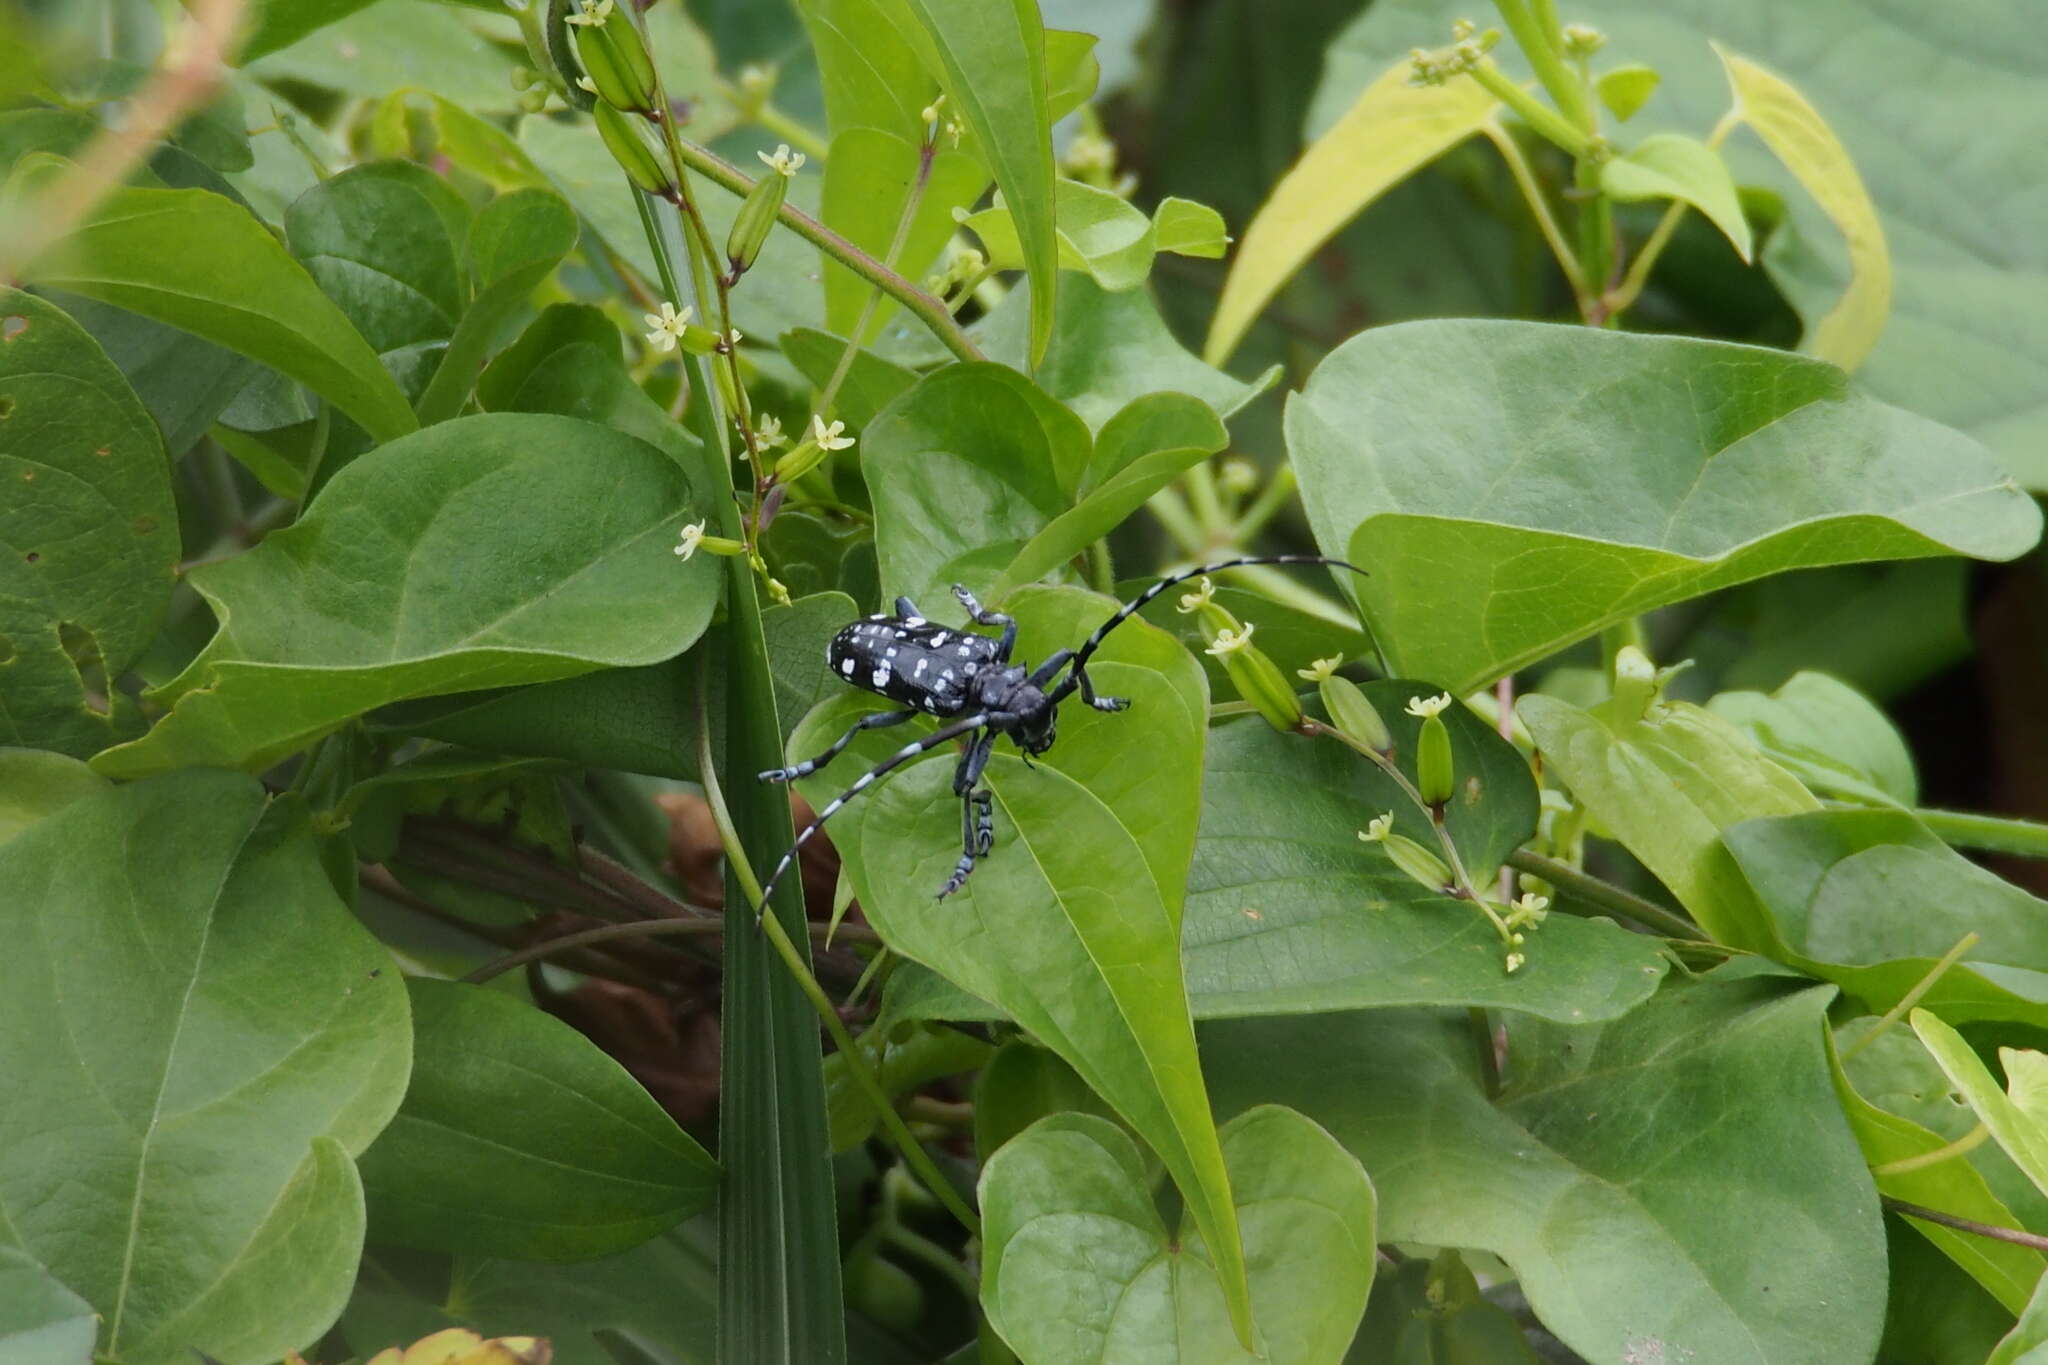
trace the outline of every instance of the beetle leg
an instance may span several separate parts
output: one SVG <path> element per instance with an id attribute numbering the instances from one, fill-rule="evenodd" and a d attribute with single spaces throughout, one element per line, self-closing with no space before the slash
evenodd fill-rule
<path id="1" fill-rule="evenodd" d="M 913 709 L 895 712 L 877 713 L 864 717 L 852 726 L 819 756 L 787 767 L 768 770 L 758 774 L 758 780 L 773 782 L 788 782 L 807 776 L 825 766 L 840 753 L 863 731 L 900 724 L 913 718 L 919 713 Z"/>
<path id="2" fill-rule="evenodd" d="M 1007 663 L 1014 648 L 1017 634 L 1017 625 L 1013 618 L 1005 614 L 986 610 L 971 591 L 963 585 L 955 584 L 952 591 L 975 625 L 1001 626 L 1004 632 L 997 642 L 996 663 Z"/>

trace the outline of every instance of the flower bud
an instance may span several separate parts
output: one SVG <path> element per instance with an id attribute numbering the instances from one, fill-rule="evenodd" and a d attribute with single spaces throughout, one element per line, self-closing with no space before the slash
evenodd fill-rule
<path id="1" fill-rule="evenodd" d="M 1256 625 L 1240 625 L 1233 615 L 1207 595 L 1212 590 L 1205 578 L 1201 593 L 1183 598 L 1183 611 L 1192 603 L 1205 638 L 1211 642 L 1204 652 L 1218 659 L 1239 695 L 1274 728 L 1285 733 L 1300 730 L 1303 716 L 1296 693 L 1278 666 L 1261 650 L 1250 643 Z"/>
<path id="2" fill-rule="evenodd" d="M 1454 768 L 1449 735 L 1440 714 L 1452 704 L 1452 697 L 1447 692 L 1434 698 L 1411 698 L 1406 708 L 1409 714 L 1422 718 L 1423 722 L 1417 745 L 1417 787 L 1423 801 L 1433 807 L 1439 807 L 1451 797 L 1454 784 Z"/>
<path id="3" fill-rule="evenodd" d="M 643 191 L 666 198 L 674 198 L 677 188 L 667 169 L 631 118 L 610 103 L 600 102 L 593 108 L 593 116 L 605 145 L 632 182 Z"/>
<path id="4" fill-rule="evenodd" d="M 736 282 L 755 262 L 777 220 L 794 168 L 802 163 L 802 154 L 789 154 L 784 147 L 789 171 L 771 161 L 772 169 L 757 180 L 746 196 L 734 220 L 726 248 L 730 270 L 728 282 Z"/>
<path id="5" fill-rule="evenodd" d="M 1396 867 L 1416 882 L 1438 892 L 1446 892 L 1452 886 L 1452 876 L 1448 867 L 1438 855 L 1411 839 L 1391 832 L 1392 814 L 1388 812 L 1370 822 L 1368 829 L 1357 832 L 1362 842 L 1382 844 Z"/>
<path id="6" fill-rule="evenodd" d="M 654 67 L 640 33 L 628 14 L 614 6 L 613 0 L 582 0 L 580 13 L 570 15 L 567 22 L 576 28 L 576 45 L 579 60 L 601 101 L 620 109 L 643 113 L 657 109 L 657 85 Z"/>
<path id="7" fill-rule="evenodd" d="M 1381 754 L 1391 752 L 1393 742 L 1388 727 L 1360 688 L 1348 679 L 1332 675 L 1322 678 L 1319 685 L 1321 699 L 1333 725 L 1347 737 Z"/>

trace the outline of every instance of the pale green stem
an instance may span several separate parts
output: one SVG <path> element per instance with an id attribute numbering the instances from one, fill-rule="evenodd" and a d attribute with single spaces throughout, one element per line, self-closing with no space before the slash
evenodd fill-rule
<path id="1" fill-rule="evenodd" d="M 803 994 L 812 1003 L 845 1062 L 847 1071 L 886 1127 L 908 1166 L 972 1236 L 980 1233 L 979 1221 L 919 1142 L 879 1082 L 844 1021 L 783 928 L 777 916 L 767 913 L 759 882 L 724 801 L 710 749 L 708 724 L 704 723 L 700 696 L 697 748 L 704 793 L 730 867 L 747 900 L 756 926 L 765 933 Z"/>
<path id="2" fill-rule="evenodd" d="M 1872 1176 L 1885 1176 L 1903 1174 L 1937 1165 L 1967 1154 L 1983 1144 L 1990 1136 L 1989 1128 L 1980 1122 L 1968 1133 L 1955 1141 L 1926 1153 L 1871 1167 Z"/>
<path id="3" fill-rule="evenodd" d="M 1657 261 L 1673 236 L 1689 207 L 1684 200 L 1674 200 L 1661 217 L 1658 224 L 1637 254 L 1623 280 L 1604 300 L 1606 317 L 1616 318 L 1637 300 L 1645 287 Z M 1738 111 L 1731 110 L 1721 118 L 1708 138 L 1708 146 L 1718 148 L 1741 121 Z"/>
<path id="4" fill-rule="evenodd" d="M 857 275 L 883 290 L 922 321 L 959 360 L 972 361 L 984 358 L 943 302 L 887 267 L 840 234 L 785 202 L 779 211 L 778 220 Z M 750 177 L 711 151 L 677 135 L 676 148 L 684 163 L 728 192 L 744 197 L 754 184 Z"/>
<path id="5" fill-rule="evenodd" d="M 2048 826 L 2023 820 L 1970 813 L 1917 808 L 1913 813 L 1939 837 L 1953 846 L 2033 858 L 2048 858 Z"/>
<path id="6" fill-rule="evenodd" d="M 1545 239 L 1580 303 L 1582 314 L 1590 309 L 1591 299 L 1580 264 L 1555 217 L 1518 143 L 1511 132 L 1495 119 L 1490 119 L 1481 130 L 1494 144 L 1507 164 Z"/>
<path id="7" fill-rule="evenodd" d="M 1247 542 L 1257 535 L 1285 505 L 1294 492 L 1297 482 L 1291 463 L 1281 463 L 1259 495 L 1239 517 L 1234 530 L 1234 539 L 1241 543 Z"/>
<path id="8" fill-rule="evenodd" d="M 1674 939 L 1704 943 L 1708 938 L 1696 925 L 1673 912 L 1569 865 L 1525 849 L 1517 849 L 1506 859 L 1509 866 L 1548 882 L 1560 893 Z"/>
<path id="9" fill-rule="evenodd" d="M 1538 79 L 1570 125 L 1590 131 L 1590 114 L 1582 87 L 1564 61 L 1559 47 L 1553 44 L 1543 22 L 1531 12 L 1523 0 L 1495 0 L 1496 7 Z"/>
<path id="10" fill-rule="evenodd" d="M 884 292 L 878 286 L 870 289 L 837 363 L 813 409 L 820 414 L 829 414 L 832 402 L 858 354 L 871 320 Z M 910 189 L 883 262 L 884 268 L 894 271 L 910 232 L 929 182 L 935 151 L 930 142 L 921 145 L 918 170 Z"/>
<path id="11" fill-rule="evenodd" d="M 1481 85 L 1522 118 L 1532 129 L 1576 158 L 1585 159 L 1593 149 L 1590 138 L 1549 107 L 1542 103 L 1488 59 L 1473 67 L 1470 73 Z"/>
<path id="12" fill-rule="evenodd" d="M 1845 1063 L 1860 1052 L 1912 1010 L 1935 984 L 1980 940 L 1975 932 L 1966 933 L 1922 978 L 1858 1040 L 1840 1053 L 1840 1060 Z"/>

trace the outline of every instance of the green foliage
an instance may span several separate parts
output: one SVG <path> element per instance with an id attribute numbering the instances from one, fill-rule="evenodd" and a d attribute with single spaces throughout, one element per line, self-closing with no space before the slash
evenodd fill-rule
<path id="1" fill-rule="evenodd" d="M 175 75 L 208 5 L 0 3 L 0 581 L 0 1357 L 37 1364 L 363 1360 L 445 1328 L 543 1338 L 564 1365 L 891 1365 L 958 1360 L 2012 1365 L 2042 1356 L 2048 1198 L 2048 917 L 2021 860 L 2048 857 L 2037 734 L 2042 263 L 2033 222 L 2048 56 L 2014 0 L 1944 25 L 1847 1 L 1493 2 L 1493 20 L 1432 0 L 1236 0 L 1115 6 L 1068 0 L 315 0 L 248 4 L 232 72 Z M 904 595 L 953 651 L 1016 624 L 1014 653 L 967 678 L 998 732 L 984 772 L 939 705 L 895 717 L 836 639 Z M 593 26 L 646 47 L 653 75 L 578 83 Z M 1084 688 L 1063 666 L 1120 608 L 1187 569 L 1096 643 Z M 875 717 L 794 792 L 771 780 Z"/>

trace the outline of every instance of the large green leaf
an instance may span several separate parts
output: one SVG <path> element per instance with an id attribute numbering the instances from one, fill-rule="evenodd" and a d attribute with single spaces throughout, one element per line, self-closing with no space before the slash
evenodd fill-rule
<path id="1" fill-rule="evenodd" d="M 1365 332 L 1330 353 L 1286 411 L 1287 440 L 1319 545 L 1372 571 L 1356 592 L 1392 668 L 1467 691 L 1636 613 L 1738 582 L 1816 564 L 1957 554 L 2004 560 L 2025 551 L 2039 536 L 2040 514 L 1981 447 L 1958 432 L 1852 392 L 1842 371 L 1824 363 L 1758 347 L 1525 322 L 1419 322 Z"/>
<path id="2" fill-rule="evenodd" d="M 259 0 L 251 8 L 253 13 L 248 34 L 241 46 L 239 57 L 244 62 L 257 60 L 271 52 L 287 47 L 325 25 L 336 22 L 367 6 L 373 0 Z"/>
<path id="3" fill-rule="evenodd" d="M 937 74 L 928 70 L 920 48 L 928 42 L 915 15 L 895 0 L 795 0 L 814 48 L 829 125 L 835 135 L 856 128 L 877 129 L 913 144 L 926 134 L 920 113 L 940 93 Z"/>
<path id="4" fill-rule="evenodd" d="M 917 143 L 878 128 L 856 127 L 836 133 L 825 169 L 821 217 L 825 223 L 877 259 L 887 261 L 924 155 Z M 953 212 L 972 205 L 989 185 L 989 173 L 976 159 L 942 145 L 932 155 L 917 209 L 892 265 L 898 274 L 912 280 L 922 279 L 956 229 Z M 834 268 L 824 274 L 826 325 L 835 333 L 851 335 L 871 295 L 878 298 L 862 338 L 870 342 L 897 312 L 897 303 L 848 270 Z"/>
<path id="5" fill-rule="evenodd" d="M 2048 904 L 1956 854 L 1909 812 L 1830 810 L 1746 821 L 1724 831 L 1723 840 L 1789 949 L 1780 959 L 1835 982 L 1874 1011 L 1889 1010 L 1907 996 L 1967 933 L 1979 940 L 1919 997 L 1924 1006 L 1954 1023 L 1999 1019 L 2048 1026 Z"/>
<path id="6" fill-rule="evenodd" d="M 125 377 L 162 432 L 165 446 L 175 459 L 187 453 L 243 391 L 268 372 L 252 360 L 183 331 L 123 309 L 59 290 L 45 289 L 40 292 L 93 335 Z"/>
<path id="7" fill-rule="evenodd" d="M 1139 1149 L 1124 1130 L 1106 1119 L 1075 1113 L 1053 1115 L 1032 1125 L 989 1158 L 981 1172 L 980 1199 L 986 1220 L 981 1299 L 990 1323 L 1029 1365 L 1084 1365 L 1153 1357 L 1191 1365 L 1273 1359 L 1299 1365 L 1334 1365 L 1342 1359 L 1364 1310 L 1375 1267 L 1375 1203 L 1372 1185 L 1354 1157 L 1311 1121 L 1287 1109 L 1267 1105 L 1241 1114 L 1220 1133 L 1252 1273 L 1251 1290 L 1263 1351 L 1255 1357 L 1238 1345 L 1199 1230 L 1191 1220 L 1171 1234 L 1154 1204 Z"/>
<path id="8" fill-rule="evenodd" d="M 1708 710 L 1737 724 L 1768 757 L 1800 778 L 1813 791 L 1828 796 L 1867 804 L 1913 806 L 1919 798 L 1914 761 L 1902 736 L 1880 708 L 1853 687 L 1823 672 L 1801 671 L 1772 693 L 1736 691 L 1719 693 L 1709 700 Z"/>
<path id="9" fill-rule="evenodd" d="M 575 245 L 579 229 L 573 213 L 562 199 L 546 189 L 526 188 L 497 197 L 479 213 L 467 237 L 467 264 L 477 292 L 460 319 L 417 406 L 423 426 L 447 419 L 459 412 L 505 326 Z"/>
<path id="10" fill-rule="evenodd" d="M 636 1246 L 706 1206 L 714 1192 L 716 1166 L 622 1067 L 567 1024 L 507 995 L 416 977 L 408 982 L 415 1024 L 415 1061 L 404 1103 L 360 1162 L 372 1236 L 379 1243 L 543 1261 L 594 1259 Z"/>
<path id="11" fill-rule="evenodd" d="M 132 703 L 111 685 L 153 639 L 169 601 L 180 548 L 169 461 L 157 428 L 128 384 L 96 342 L 59 308 L 22 291 L 0 288 L 0 486 L 8 490 L 0 502 L 0 743 L 34 745 L 84 758 L 138 729 Z"/>
<path id="12" fill-rule="evenodd" d="M 964 121 L 1012 213 L 1032 293 L 1028 356 L 1032 368 L 1042 361 L 1053 336 L 1058 257 L 1055 217 L 1055 177 L 1051 138 L 1045 36 L 1036 0 L 900 0 L 920 20 L 929 35 L 938 65 L 935 72 L 949 100 L 948 112 Z"/>
<path id="13" fill-rule="evenodd" d="M 91 1305 L 60 1283 L 34 1258 L 13 1247 L 0 1247 L 0 1354 L 15 1365 L 80 1365 L 91 1360 L 99 1323 Z"/>
<path id="14" fill-rule="evenodd" d="M 1224 445 L 1228 436 L 1208 406 L 1186 394 L 1160 393 L 1136 398 L 1103 426 L 1095 441 L 1084 423 L 1017 370 L 991 363 L 944 366 L 901 395 L 870 424 L 863 438 L 862 467 L 877 508 L 877 550 L 885 595 L 904 592 L 919 599 L 938 598 L 956 581 L 999 597 L 1058 568 L 1107 534 L 1171 479 Z"/>
<path id="15" fill-rule="evenodd" d="M 1879 213 L 1894 273 L 1889 323 L 1857 375 L 1872 394 L 1967 431 L 1992 447 L 2031 488 L 2048 483 L 2048 334 L 2035 321 L 2048 311 L 2048 236 L 2039 232 L 2032 165 L 2048 134 L 2048 66 L 2027 0 L 1981 0 L 1964 23 L 1942 6 L 1897 8 L 1877 0 L 1813 0 L 1790 7 L 1774 0 L 1676 0 L 1650 7 L 1624 0 L 1589 0 L 1571 6 L 1569 18 L 1595 25 L 1609 38 L 1601 57 L 1655 67 L 1663 79 L 1634 122 L 1701 135 L 1731 106 L 1730 86 L 1710 42 L 1768 68 L 1797 88 L 1839 136 Z M 1731 136 L 1725 150 L 1738 182 L 1770 188 L 1785 201 L 1786 222 L 1765 249 L 1764 262 L 1815 335 L 1841 302 L 1857 252 L 1823 207 L 1753 132 Z M 1415 46 L 1434 47 L 1469 7 L 1446 0 L 1376 4 L 1333 44 L 1309 128 L 1328 128 L 1359 91 Z M 1893 117 L 1897 90 L 1937 70 L 1941 96 L 1903 123 Z M 1856 35 L 1856 61 L 1840 60 L 1839 40 Z M 1505 43 L 1495 55 L 1514 63 Z"/>
<path id="16" fill-rule="evenodd" d="M 1789 989 L 1785 981 L 1725 968 L 1702 979 L 1671 978 L 1651 1002 L 1612 1024 L 1572 1027 L 1522 1020 L 1508 1026 L 1505 1091 L 1489 1101 L 1465 1013 L 1382 1011 L 1204 1025 L 1203 1048 L 1221 1114 L 1263 1103 L 1289 1104 L 1323 1125 L 1375 1174 L 1382 1240 L 1492 1250 L 1508 1262 L 1542 1323 L 1593 1365 L 1664 1359 L 1747 1365 L 1868 1360 L 1875 1348 L 1887 1290 L 1877 1196 L 1832 1092 L 1819 1029 L 1831 988 Z"/>
<path id="17" fill-rule="evenodd" d="M 380 440 L 400 436 L 416 426 L 410 405 L 346 315 L 248 210 L 221 195 L 198 189 L 122 188 L 111 193 L 80 227 L 23 269 L 23 282 L 50 286 L 104 301 L 177 327 L 271 366 L 326 397 Z M 22 171 L 34 182 L 55 168 L 46 164 Z"/>
<path id="18" fill-rule="evenodd" d="M 832 831 L 869 919 L 895 949 L 1004 1009 L 1072 1065 L 1159 1154 L 1215 1252 L 1241 1336 L 1246 1293 L 1229 1188 L 1201 1080 L 1179 958 L 1182 889 L 1196 831 L 1208 690 L 1198 666 L 1170 636 L 1133 621 L 1111 636 L 1090 671 L 1102 692 L 1132 699 L 1128 712 L 1107 715 L 1075 704 L 1065 708 L 1059 742 L 1029 770 L 1014 753 L 997 752 L 985 779 L 995 798 L 993 850 L 961 891 L 942 902 L 932 897 L 961 854 L 961 799 L 951 791 L 951 762 L 930 759 L 908 767 L 842 813 Z M 1020 624 L 1018 659 L 1036 659 L 1080 639 L 1113 608 L 1106 600 L 1071 590 L 1030 588 L 1009 604 Z M 859 713 L 883 708 L 853 695 L 811 713 L 789 744 L 792 756 L 817 753 Z M 815 805 L 904 739 L 872 733 L 803 789 Z"/>
<path id="19" fill-rule="evenodd" d="M 1203 825 L 1191 873 L 1183 943 L 1189 991 L 1198 1018 L 1214 1018 L 1419 1004 L 1485 1005 L 1524 1011 L 1568 1023 L 1619 1017 L 1652 995 L 1667 966 L 1657 941 L 1607 923 L 1554 914 L 1523 948 L 1528 962 L 1511 976 L 1503 970 L 1501 941 L 1477 908 L 1419 886 L 1356 834 L 1381 812 L 1394 812 L 1395 830 L 1434 849 L 1429 818 L 1379 769 L 1341 744 L 1280 735 L 1255 717 L 1221 727 L 1211 737 L 1204 787 Z M 1492 868 L 1536 830 L 1536 793 L 1525 760 L 1475 716 L 1458 706 L 1448 714 L 1460 792 L 1446 813 L 1452 836 L 1475 879 L 1490 890 Z M 1413 781 L 1413 752 L 1421 721 L 1402 712 L 1403 700 L 1428 689 L 1397 681 L 1379 681 L 1365 689 L 1394 734 L 1398 757 Z"/>
<path id="20" fill-rule="evenodd" d="M 7 1209 L 4 1243 L 27 1251 L 104 1316 L 100 1352 L 139 1365 L 190 1361 L 195 1348 L 232 1365 L 257 1365 L 315 1340 L 343 1307 L 362 1242 L 362 1196 L 352 1160 L 389 1120 L 404 1090 L 411 1049 L 404 992 L 389 957 L 334 896 L 301 805 L 271 802 L 252 778 L 193 771 L 77 800 L 0 848 L 0 924 L 13 948 L 0 962 L 0 1074 L 11 1101 L 0 1112 L 0 1201 Z"/>
<path id="21" fill-rule="evenodd" d="M 694 498 L 680 467 L 651 446 L 594 424 L 539 414 L 485 414 L 440 424 L 360 458 L 338 473 L 301 520 L 248 553 L 192 575 L 222 622 L 221 631 L 186 671 L 158 692 L 173 708 L 147 737 L 99 756 L 101 771 L 125 777 L 193 763 L 262 768 L 366 711 L 399 699 L 533 682 L 672 658 L 702 633 L 716 599 L 718 572 L 706 557 L 683 565 L 669 552 Z"/>
<path id="22" fill-rule="evenodd" d="M 1729 723 L 1690 703 L 1654 703 L 1646 714 L 1616 698 L 1587 712 L 1555 698 L 1532 693 L 1517 708 L 1549 767 L 1600 825 L 1648 867 L 1716 941 L 1766 952 L 1778 943 L 1747 882 L 1720 840 L 1722 832 L 1742 821 L 1766 815 L 1797 815 L 1818 809 L 1818 802 L 1790 775 L 1765 758 Z"/>
<path id="23" fill-rule="evenodd" d="M 40 749 L 0 748 L 0 843 L 5 843 L 33 824 L 74 801 L 105 791 L 110 784 L 77 759 Z"/>
<path id="24" fill-rule="evenodd" d="M 1224 418 L 1230 418 L 1278 381 L 1282 367 L 1274 365 L 1248 383 L 1205 364 L 1177 341 L 1146 290 L 1106 291 L 1089 276 L 1062 271 L 1057 324 L 1051 346 L 1033 375 L 1045 391 L 1097 429 L 1137 397 L 1168 390 L 1200 398 Z M 1026 370 L 1028 289 L 1012 290 L 976 333 L 988 357 Z"/>
<path id="25" fill-rule="evenodd" d="M 459 244 L 468 232 L 468 208 L 438 176 L 410 162 L 388 161 L 358 165 L 320 183 L 293 202 L 284 218 L 287 244 L 325 294 L 340 307 L 409 396 L 421 393 L 439 363 L 467 300 Z"/>
<path id="26" fill-rule="evenodd" d="M 428 87 L 446 99 L 480 113 L 509 114 L 520 109 L 520 92 L 510 82 L 516 48 L 494 42 L 449 4 L 423 0 L 379 0 L 367 5 L 338 0 L 287 0 L 273 8 L 317 11 L 317 24 L 302 24 L 292 44 L 249 62 L 247 72 L 267 83 L 293 81 L 353 96 L 378 97 L 403 87 Z"/>
<path id="27" fill-rule="evenodd" d="M 567 1265 L 478 1257 L 458 1257 L 442 1278 L 406 1274 L 410 1258 L 366 1255 L 355 1294 L 338 1326 L 359 1358 L 390 1346 L 402 1346 L 443 1327 L 465 1326 L 486 1336 L 542 1335 L 551 1342 L 553 1365 L 619 1365 L 620 1356 L 607 1348 L 626 1341 L 639 1352 L 627 1358 L 667 1365 L 712 1365 L 715 1360 L 718 1284 L 714 1219 L 703 1217 L 614 1257 Z"/>

